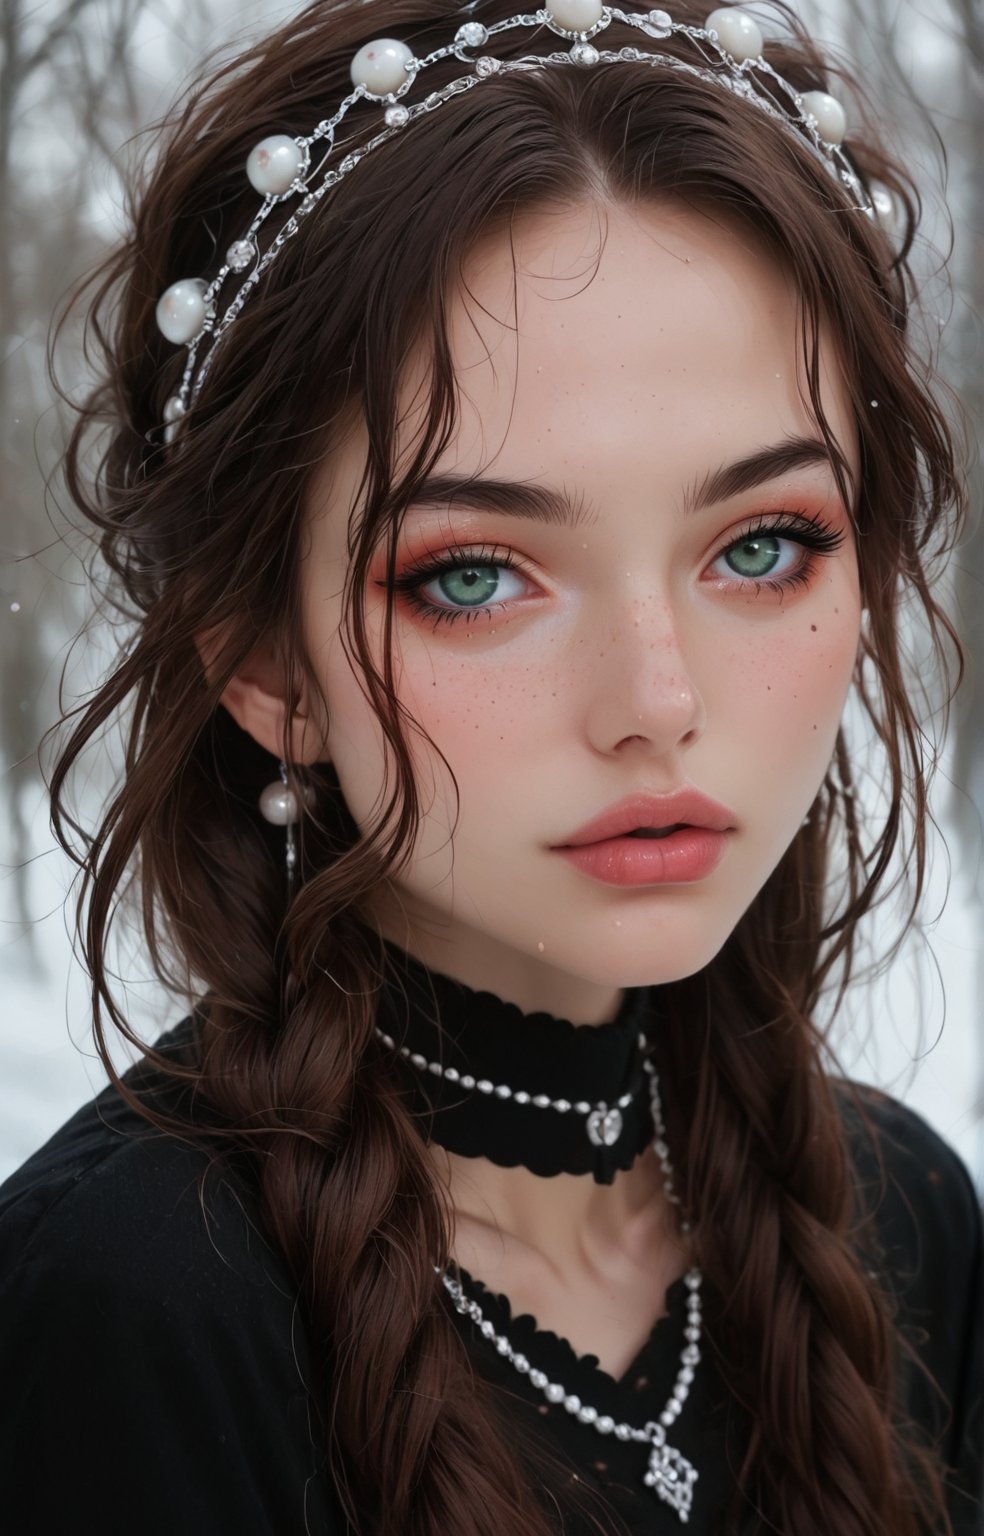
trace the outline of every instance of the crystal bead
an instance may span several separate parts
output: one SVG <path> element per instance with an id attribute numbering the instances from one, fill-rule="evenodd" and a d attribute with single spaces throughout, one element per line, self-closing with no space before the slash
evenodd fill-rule
<path id="1" fill-rule="evenodd" d="M 247 177 L 254 189 L 263 196 L 281 196 L 288 191 L 304 167 L 306 157 L 301 147 L 294 138 L 280 134 L 267 137 L 254 146 L 247 159 L 246 168 Z"/>
<path id="2" fill-rule="evenodd" d="M 597 64 L 600 58 L 599 51 L 590 43 L 576 43 L 569 52 L 573 63 L 582 67 L 591 67 Z"/>
<path id="3" fill-rule="evenodd" d="M 166 339 L 173 344 L 185 344 L 193 340 L 201 330 L 206 320 L 206 306 L 205 295 L 208 287 L 202 279 L 180 279 L 168 287 L 158 301 L 155 313 L 158 327 Z"/>
<path id="4" fill-rule="evenodd" d="M 665 10 L 655 9 L 648 13 L 648 22 L 651 28 L 664 35 L 670 35 L 673 25 L 671 16 Z"/>
<path id="5" fill-rule="evenodd" d="M 496 1341 L 496 1348 L 498 1353 L 503 1356 L 509 1355 L 511 1351 L 511 1346 L 507 1338 L 503 1337 L 499 1337 Z"/>
<path id="6" fill-rule="evenodd" d="M 476 60 L 475 67 L 476 74 L 484 78 L 489 77 L 499 72 L 501 67 L 500 62 L 491 56 L 483 55 Z"/>
<path id="7" fill-rule="evenodd" d="M 455 35 L 455 42 L 460 46 L 471 48 L 481 47 L 488 41 L 488 29 L 480 23 L 474 21 L 463 24 Z"/>
<path id="8" fill-rule="evenodd" d="M 495 1329 L 493 1324 L 488 1320 L 483 1320 L 480 1326 L 480 1331 L 485 1339 L 492 1339 L 495 1335 Z"/>
<path id="9" fill-rule="evenodd" d="M 529 1373 L 529 1378 L 532 1385 L 540 1391 L 547 1386 L 547 1378 L 544 1372 L 537 1369 L 532 1369 Z"/>
<path id="10" fill-rule="evenodd" d="M 587 1119 L 586 1128 L 589 1139 L 595 1146 L 613 1146 L 621 1135 L 624 1123 L 621 1111 L 616 1108 L 606 1110 L 599 1109 L 592 1112 Z"/>
<path id="11" fill-rule="evenodd" d="M 388 107 L 384 115 L 384 121 L 387 127 L 398 128 L 405 126 L 410 117 L 409 109 L 401 103 L 397 103 Z"/>
<path id="12" fill-rule="evenodd" d="M 739 63 L 761 56 L 764 45 L 763 35 L 756 21 L 748 14 L 736 7 L 730 6 L 714 10 L 705 22 L 706 30 L 716 32 L 720 46 Z"/>
<path id="13" fill-rule="evenodd" d="M 414 63 L 414 56 L 407 44 L 394 39 L 382 38 L 371 41 L 360 48 L 353 58 L 350 67 L 350 74 L 353 85 L 357 87 L 362 86 L 368 96 L 379 98 L 396 93 L 409 79 L 407 65 Z"/>
<path id="14" fill-rule="evenodd" d="M 226 262 L 230 269 L 238 273 L 247 269 L 253 262 L 257 254 L 257 248 L 250 239 L 241 239 L 231 243 L 226 252 Z"/>
<path id="15" fill-rule="evenodd" d="M 512 1364 L 519 1374 L 527 1374 L 530 1369 L 528 1360 L 523 1354 L 515 1354 L 512 1359 Z"/>

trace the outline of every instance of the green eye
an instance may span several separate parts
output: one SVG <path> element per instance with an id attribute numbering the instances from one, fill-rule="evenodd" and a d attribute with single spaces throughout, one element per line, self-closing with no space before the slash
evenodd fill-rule
<path id="1" fill-rule="evenodd" d="M 462 607 L 479 606 L 488 602 L 494 597 L 500 583 L 499 568 L 494 566 L 460 567 L 442 574 L 437 583 L 441 593 L 450 603 Z"/>
<path id="2" fill-rule="evenodd" d="M 744 578 L 755 579 L 763 577 L 771 573 L 779 562 L 781 555 L 780 540 L 773 536 L 748 537 L 726 551 L 724 557 L 726 563 L 735 573 Z"/>

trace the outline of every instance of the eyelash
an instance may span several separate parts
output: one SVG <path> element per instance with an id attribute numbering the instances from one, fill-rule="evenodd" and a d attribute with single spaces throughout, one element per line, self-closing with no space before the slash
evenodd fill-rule
<path id="1" fill-rule="evenodd" d="M 521 565 L 509 548 L 496 545 L 465 548 L 450 546 L 438 557 L 413 563 L 392 581 L 392 591 L 402 596 L 412 613 L 432 619 L 436 629 L 441 622 L 452 623 L 462 619 L 469 621 L 494 613 L 508 605 L 501 601 L 471 608 L 447 608 L 430 602 L 422 596 L 420 589 L 430 581 L 452 571 L 468 567 L 489 567 L 524 572 Z"/>
<path id="2" fill-rule="evenodd" d="M 755 537 L 783 538 L 803 546 L 804 558 L 794 571 L 778 579 L 735 578 L 729 585 L 741 592 L 766 589 L 781 595 L 794 588 L 807 585 L 814 575 L 818 559 L 833 555 L 843 546 L 845 535 L 815 513 L 789 511 L 778 515 L 761 514 L 737 532 L 712 558 L 715 562 L 733 548 Z M 429 582 L 447 573 L 467 567 L 493 567 L 523 573 L 523 568 L 510 549 L 496 545 L 464 548 L 453 546 L 447 548 L 440 556 L 412 563 L 392 581 L 392 592 L 401 596 L 413 613 L 431 620 L 435 629 L 442 623 L 452 624 L 462 620 L 469 621 L 492 614 L 509 605 L 502 601 L 469 608 L 442 607 L 421 596 L 421 589 Z M 387 583 L 381 580 L 378 585 L 385 588 Z"/>

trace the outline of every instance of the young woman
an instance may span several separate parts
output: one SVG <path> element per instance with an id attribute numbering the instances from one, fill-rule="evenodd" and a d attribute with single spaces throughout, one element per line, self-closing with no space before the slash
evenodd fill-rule
<path id="1" fill-rule="evenodd" d="M 905 174 L 860 127 L 860 106 L 785 10 L 764 38 L 751 15 L 675 3 L 671 14 L 568 0 L 522 15 L 503 1 L 322 0 L 196 90 L 168 131 L 92 310 L 106 371 L 78 426 L 67 469 L 133 626 L 116 667 L 78 719 L 53 773 L 55 827 L 74 845 L 67 779 L 87 744 L 124 711 L 126 772 L 80 857 L 98 1042 L 132 1033 L 114 997 L 105 944 L 117 906 L 135 880 L 152 960 L 193 1010 L 101 1095 L 16 1174 L 0 1196 L 0 1501 L 14 1531 L 529 1536 L 558 1532 L 908 1536 L 979 1531 L 982 1452 L 981 1222 L 958 1159 L 910 1111 L 831 1076 L 815 1017 L 822 992 L 848 975 L 856 933 L 906 849 L 918 876 L 926 810 L 921 737 L 902 662 L 901 611 L 916 603 L 944 654 L 950 631 L 928 583 L 957 526 L 959 491 L 949 436 L 907 332 L 915 200 Z M 856 802 L 841 714 L 853 688 L 884 755 L 891 808 L 877 824 Z"/>

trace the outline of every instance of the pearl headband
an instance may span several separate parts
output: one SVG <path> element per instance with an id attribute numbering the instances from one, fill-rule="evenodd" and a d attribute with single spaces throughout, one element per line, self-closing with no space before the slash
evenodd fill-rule
<path id="1" fill-rule="evenodd" d="M 563 64 L 589 69 L 603 63 L 634 61 L 711 82 L 754 104 L 798 134 L 869 218 L 887 219 L 892 202 L 882 188 L 869 193 L 841 146 L 847 127 L 841 103 L 824 91 L 798 92 L 763 59 L 763 36 L 754 18 L 734 6 L 715 10 L 701 28 L 674 22 L 665 10 L 627 12 L 598 0 L 552 0 L 547 7 L 488 25 L 473 20 L 460 26 L 451 42 L 418 59 L 404 42 L 384 38 L 367 43 L 355 55 L 351 63 L 352 92 L 306 136 L 273 135 L 260 141 L 249 154 L 245 175 L 264 200 L 246 231 L 227 248 L 224 262 L 211 281 L 187 277 L 172 284 L 157 301 L 156 322 L 167 341 L 188 347 L 181 383 L 164 407 L 164 441 L 172 443 L 203 385 L 215 353 L 260 280 L 323 197 L 371 151 L 407 129 L 418 118 L 497 75 Z M 500 34 L 543 27 L 572 44 L 566 51 L 503 60 L 481 51 Z M 699 63 L 631 46 L 604 51 L 593 42 L 615 20 L 656 41 L 676 35 L 693 43 Z M 381 130 L 331 165 L 337 132 L 349 110 L 364 100 L 384 107 Z M 411 106 L 402 101 L 421 71 L 449 57 L 468 66 L 468 71 Z M 261 250 L 259 231 L 281 206 L 299 198 L 266 248 Z M 243 278 L 224 310 L 219 300 L 229 278 Z M 768 88 L 788 100 L 788 109 L 780 109 Z"/>

